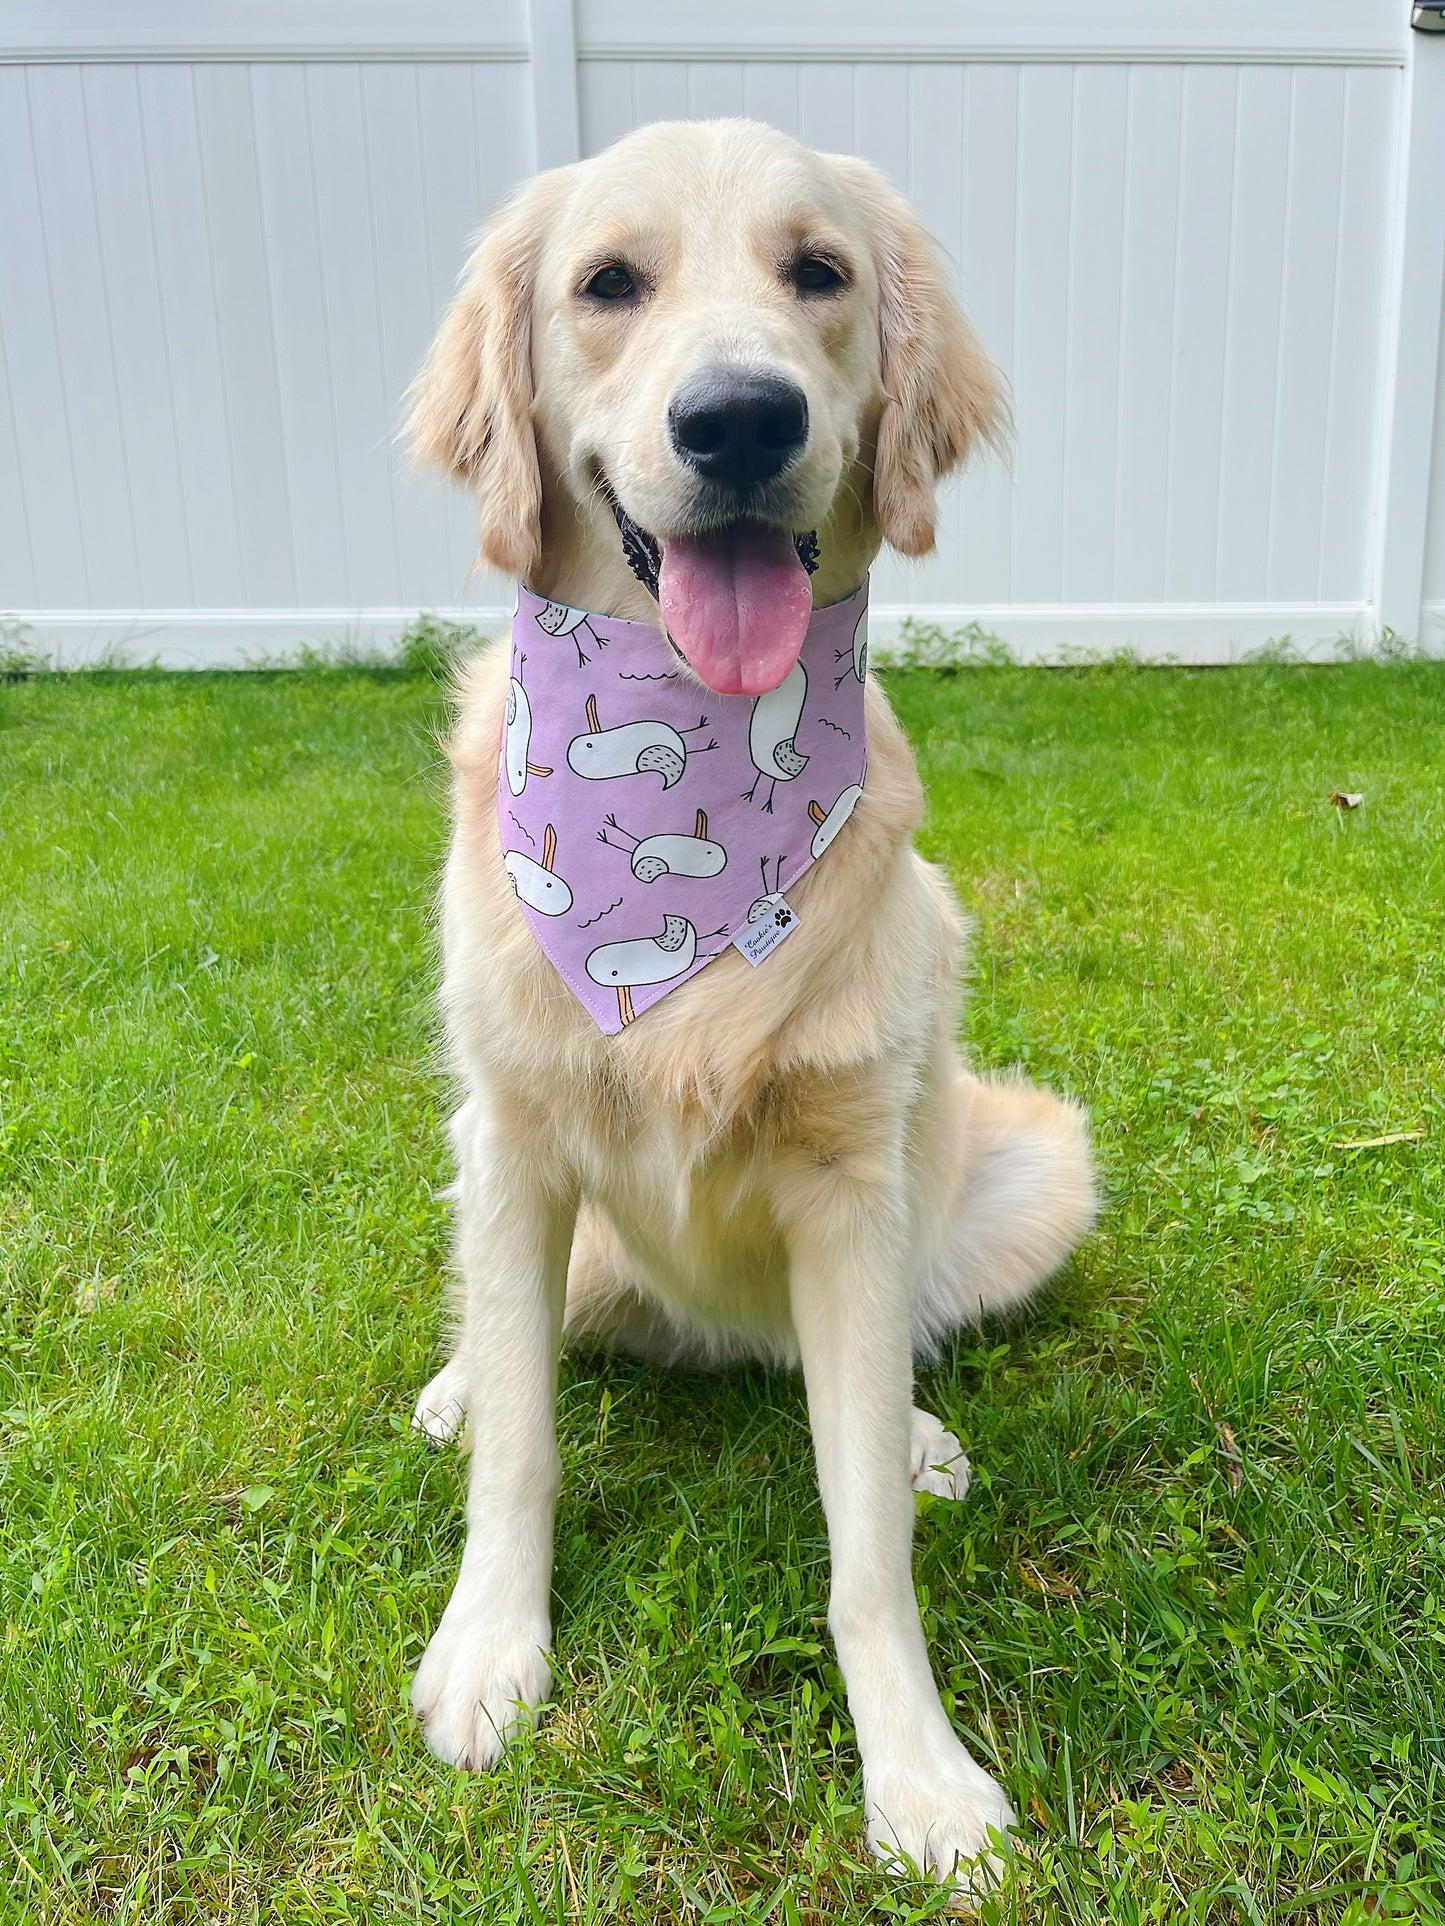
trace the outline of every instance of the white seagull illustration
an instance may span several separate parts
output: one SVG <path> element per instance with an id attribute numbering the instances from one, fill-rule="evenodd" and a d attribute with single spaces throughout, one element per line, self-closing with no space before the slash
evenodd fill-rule
<path id="1" fill-rule="evenodd" d="M 781 886 L 781 870 L 784 858 L 780 853 L 775 859 L 774 881 L 770 889 L 768 878 L 768 857 L 760 858 L 763 889 L 763 894 L 752 903 L 748 912 L 748 923 L 753 924 L 774 911 Z"/>
<path id="2" fill-rule="evenodd" d="M 630 854 L 632 872 L 639 881 L 650 884 L 663 875 L 674 874 L 697 878 L 709 878 L 718 875 L 726 865 L 727 855 L 723 846 L 708 839 L 707 814 L 699 808 L 693 834 L 660 833 L 639 839 L 619 824 L 612 814 L 605 818 L 606 825 L 634 845 L 629 852 L 626 843 L 614 843 L 609 839 L 606 828 L 598 832 L 598 839 L 608 846 Z"/>
<path id="3" fill-rule="evenodd" d="M 665 913 L 663 930 L 657 937 L 628 939 L 599 946 L 588 955 L 584 964 L 589 978 L 600 985 L 616 989 L 620 1021 L 625 1026 L 635 1020 L 630 992 L 632 987 L 653 985 L 687 974 L 697 957 L 698 935 L 694 925 L 685 917 Z M 726 935 L 726 926 L 708 936 Z"/>
<path id="4" fill-rule="evenodd" d="M 526 659 L 524 654 L 518 660 L 518 675 L 510 680 L 506 712 L 502 762 L 511 794 L 515 797 L 523 793 L 528 775 L 546 777 L 554 773 L 550 767 L 534 764 L 528 759 L 532 722 L 530 704 L 519 675 Z"/>
<path id="5" fill-rule="evenodd" d="M 584 628 L 598 648 L 607 647 L 607 640 L 592 627 L 589 613 L 560 603 L 550 602 L 536 615 L 537 624 L 548 636 L 567 636 L 572 638 L 578 659 L 578 667 L 584 666 L 590 658 L 584 652 L 575 632 Z"/>
<path id="6" fill-rule="evenodd" d="M 850 666 L 835 678 L 835 691 L 850 673 L 861 683 L 865 680 L 868 660 L 868 644 L 865 613 L 859 615 L 852 641 Z M 835 651 L 835 659 L 841 662 L 850 657 L 850 650 Z"/>
<path id="7" fill-rule="evenodd" d="M 698 725 L 681 732 L 658 720 L 642 720 L 605 730 L 601 728 L 595 696 L 589 695 L 585 707 L 590 732 L 573 738 L 567 752 L 568 764 L 576 774 L 588 779 L 602 780 L 639 773 L 658 773 L 666 790 L 682 779 L 688 754 L 717 748 L 715 740 L 691 749 L 684 736 L 707 729 L 707 717 L 701 717 Z"/>
<path id="8" fill-rule="evenodd" d="M 778 781 L 793 781 L 806 767 L 810 758 L 797 752 L 794 738 L 806 699 L 808 683 L 803 665 L 800 660 L 780 685 L 756 699 L 750 724 L 748 749 L 758 774 L 743 800 L 753 801 L 760 781 L 766 777 L 771 785 L 763 808 L 766 813 L 773 813 L 773 799 Z"/>
<path id="9" fill-rule="evenodd" d="M 808 814 L 816 826 L 811 845 L 811 856 L 816 861 L 831 843 L 850 816 L 862 792 L 861 785 L 853 784 L 842 791 L 830 809 L 825 812 L 817 801 L 809 801 Z"/>
<path id="10" fill-rule="evenodd" d="M 545 827 L 542 862 L 538 862 L 519 851 L 509 851 L 504 855 L 503 865 L 520 900 L 538 913 L 549 916 L 562 915 L 572 908 L 573 896 L 570 887 L 564 879 L 554 873 L 557 840 L 554 826 L 550 824 Z"/>

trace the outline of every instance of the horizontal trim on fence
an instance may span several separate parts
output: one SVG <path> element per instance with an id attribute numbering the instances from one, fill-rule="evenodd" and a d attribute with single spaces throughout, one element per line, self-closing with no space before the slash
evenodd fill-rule
<path id="1" fill-rule="evenodd" d="M 683 6 L 672 0 L 576 0 L 577 42 L 583 58 L 624 60 L 890 62 L 962 61 L 1355 64 L 1403 64 L 1408 30 L 1406 0 L 1193 0 L 1097 0 L 1085 10 L 1074 0 L 915 0 L 906 8 L 877 6 L 873 0 L 838 0 L 826 11 L 767 0 L 733 0 L 729 6 Z M 523 0 L 351 0 L 344 10 L 327 0 L 148 0 L 145 10 L 104 0 L 8 0 L 0 27 L 0 61 L 445 60 L 526 60 L 527 24 Z"/>
<path id="2" fill-rule="evenodd" d="M 1372 643 L 1378 636 L 1374 610 L 1366 603 L 1101 605 L 1097 604 L 975 607 L 875 605 L 870 613 L 870 638 L 880 661 L 897 656 L 906 623 L 946 633 L 997 637 L 1019 661 L 1049 663 L 1128 650 L 1143 658 L 1201 665 L 1230 664 L 1267 645 L 1286 641 L 1297 653 L 1331 659 L 1341 642 Z M 50 666 L 65 668 L 111 662 L 190 669 L 283 666 L 297 662 L 306 651 L 388 655 L 418 616 L 412 609 L 290 609 L 18 611 L 4 615 L 10 650 L 30 651 Z M 495 634 L 507 627 L 512 609 L 496 605 L 432 611 L 435 616 Z M 1426 630 L 1426 643 L 1445 651 L 1445 604 L 1440 605 L 1435 630 Z"/>
<path id="3" fill-rule="evenodd" d="M 1403 61 L 1408 33 L 1407 8 L 1374 0 L 1152 0 L 972 0 L 911 0 L 907 6 L 878 6 L 875 0 L 837 0 L 825 10 L 778 4 L 778 0 L 730 0 L 729 6 L 680 6 L 673 0 L 576 0 L 578 45 L 584 54 L 623 58 L 752 59 L 1074 59 Z"/>
<path id="4" fill-rule="evenodd" d="M 1085 44 L 1066 41 L 1041 43 L 1008 41 L 982 47 L 973 44 L 879 48 L 856 42 L 819 48 L 791 42 L 760 52 L 719 43 L 699 48 L 630 44 L 579 48 L 579 62 L 590 65 L 650 63 L 724 64 L 889 65 L 1181 66 L 1404 67 L 1403 51 L 1347 46 L 1337 51 L 1316 48 L 1215 46 L 1197 43 L 1168 46 L 1125 41 Z"/>
<path id="5" fill-rule="evenodd" d="M 319 61 L 402 60 L 527 61 L 529 52 L 525 0 L 372 0 L 348 0 L 344 10 L 330 0 L 146 0 L 145 7 L 109 0 L 7 0 L 0 18 L 0 63 L 306 60 Z"/>

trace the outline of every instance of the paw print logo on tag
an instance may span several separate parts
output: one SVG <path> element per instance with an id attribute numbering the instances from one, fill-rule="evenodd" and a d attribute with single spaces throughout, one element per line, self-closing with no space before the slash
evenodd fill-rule
<path id="1" fill-rule="evenodd" d="M 778 929 L 785 930 L 791 925 L 794 920 L 793 912 L 784 903 L 779 906 L 775 913 L 774 922 Z"/>

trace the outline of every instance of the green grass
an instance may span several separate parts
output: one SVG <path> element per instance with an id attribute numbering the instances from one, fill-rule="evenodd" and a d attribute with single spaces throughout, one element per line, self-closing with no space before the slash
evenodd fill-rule
<path id="1" fill-rule="evenodd" d="M 461 1545 L 464 1462 L 408 1436 L 409 1402 L 440 1354 L 445 1090 L 434 1068 L 432 895 L 443 835 L 438 685 L 426 675 L 317 671 L 247 677 L 43 676 L 0 693 L 0 1921 L 812 1921 L 933 1918 L 939 1896 L 886 1884 L 864 1863 L 856 1758 L 823 1623 L 827 1563 L 800 1390 L 791 1379 L 574 1365 L 563 1374 L 555 1709 L 493 1778 L 462 1778 L 430 1759 L 406 1714 L 407 1678 L 446 1597 Z M 1406 664 L 1188 672 L 894 674 L 890 682 L 932 795 L 925 845 L 977 919 L 968 1038 L 979 1063 L 1018 1064 L 1090 1102 L 1111 1203 L 1100 1228 L 1029 1319 L 959 1347 L 923 1384 L 978 1467 L 964 1506 L 921 1500 L 916 1563 L 935 1660 L 959 1726 L 1003 1774 L 1030 1832 L 1000 1920 L 1312 1922 L 1445 1917 L 1445 1268 L 1445 669 Z M 1332 789 L 1365 792 L 1353 815 L 1325 800 Z"/>

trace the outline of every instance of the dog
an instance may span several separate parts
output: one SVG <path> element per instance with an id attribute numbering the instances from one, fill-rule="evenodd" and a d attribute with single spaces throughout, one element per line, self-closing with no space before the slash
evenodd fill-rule
<path id="1" fill-rule="evenodd" d="M 831 1557 L 829 1620 L 862 1758 L 868 1842 L 881 1860 L 941 1879 L 993 1877 L 1013 1814 L 1004 1792 L 953 1733 L 930 1668 L 910 1570 L 914 1490 L 960 1495 L 968 1469 L 956 1438 L 912 1401 L 913 1364 L 956 1329 L 1020 1303 L 1067 1258 L 1096 1212 L 1086 1121 L 1079 1107 L 1035 1086 L 971 1075 L 955 1043 L 962 922 L 944 878 L 912 849 L 923 801 L 911 753 L 882 692 L 866 680 L 867 778 L 850 816 L 788 894 L 798 927 L 756 970 L 731 946 L 609 1035 L 557 975 L 504 865 L 496 792 L 511 687 L 505 647 L 491 647 L 462 670 L 450 753 L 454 821 L 441 891 L 444 1023 L 462 1101 L 454 1117 L 456 1353 L 418 1399 L 415 1422 L 435 1439 L 469 1425 L 472 1447 L 461 1572 L 413 1681 L 412 1703 L 433 1753 L 460 1768 L 487 1769 L 548 1696 L 553 1518 L 560 1474 L 553 1408 L 562 1340 L 665 1361 L 802 1365 Z M 487 226 L 410 396 L 413 449 L 475 494 L 481 556 L 543 600 L 559 663 L 582 677 L 608 619 L 649 626 L 661 674 L 684 678 L 698 708 L 764 694 L 788 674 L 794 632 L 748 602 L 746 571 L 812 563 L 811 607 L 821 612 L 857 593 L 882 543 L 911 558 L 933 548 L 937 483 L 1007 425 L 1000 386 L 914 213 L 863 160 L 814 152 L 762 124 L 734 120 L 645 126 L 599 156 L 534 178 Z M 593 858 L 625 867 L 637 827 Z"/>

